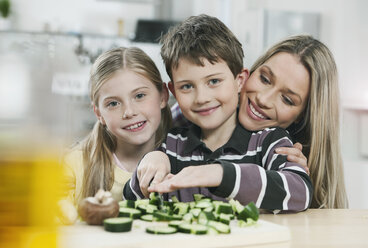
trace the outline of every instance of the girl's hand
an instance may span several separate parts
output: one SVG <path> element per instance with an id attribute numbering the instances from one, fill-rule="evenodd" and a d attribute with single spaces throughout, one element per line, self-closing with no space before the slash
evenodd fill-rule
<path id="1" fill-rule="evenodd" d="M 302 152 L 302 145 L 298 142 L 299 143 L 295 143 L 293 147 L 280 147 L 276 149 L 276 153 L 280 154 L 287 155 L 287 159 L 288 161 L 297 163 L 303 166 L 306 171 L 308 175 L 310 174 L 307 162 L 307 159 Z"/>
<path id="2" fill-rule="evenodd" d="M 152 184 L 148 189 L 149 192 L 154 192 L 165 193 L 174 191 L 178 189 L 196 187 L 214 187 L 219 186 L 222 180 L 223 174 L 223 170 L 221 164 L 208 164 L 210 165 L 192 166 L 186 167 L 177 174 L 176 175 L 168 174 L 162 182 L 158 184 Z"/>
<path id="3" fill-rule="evenodd" d="M 170 171 L 171 167 L 170 166 L 170 162 L 168 156 L 164 153 L 160 151 L 154 151 L 145 155 L 143 159 L 139 163 L 137 171 L 137 175 L 141 191 L 145 197 L 149 197 L 148 186 L 160 183 L 166 176 Z"/>

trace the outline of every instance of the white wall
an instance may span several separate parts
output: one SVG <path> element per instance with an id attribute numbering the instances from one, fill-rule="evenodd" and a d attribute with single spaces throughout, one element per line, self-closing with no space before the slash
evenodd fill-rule
<path id="1" fill-rule="evenodd" d="M 130 2 L 125 2 L 102 0 L 20 0 L 12 0 L 14 13 L 11 15 L 14 22 L 14 28 L 17 29 L 31 31 L 43 31 L 47 25 L 51 31 L 72 32 L 78 32 L 97 33 L 111 35 L 118 35 L 118 20 L 121 19 L 124 21 L 125 35 L 134 31 L 135 23 L 138 18 L 147 19 L 153 18 L 154 14 L 154 6 L 151 4 L 137 4 Z"/>

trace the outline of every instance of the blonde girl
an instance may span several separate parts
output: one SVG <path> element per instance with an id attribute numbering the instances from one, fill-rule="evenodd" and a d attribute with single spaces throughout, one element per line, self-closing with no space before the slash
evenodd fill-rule
<path id="1" fill-rule="evenodd" d="M 92 67 L 90 75 L 90 97 L 97 120 L 90 134 L 70 151 L 65 157 L 66 177 L 68 184 L 68 195 L 66 199 L 76 207 L 83 198 L 94 195 L 101 188 L 111 192 L 114 199 L 121 200 L 124 185 L 130 177 L 143 155 L 159 146 L 171 124 L 171 113 L 167 104 L 168 98 L 168 91 L 162 80 L 159 72 L 153 61 L 139 48 L 117 48 L 104 53 L 97 58 Z M 76 218 L 75 214 L 70 214 L 74 211 L 64 205 L 64 215 L 67 222 L 74 222 Z"/>

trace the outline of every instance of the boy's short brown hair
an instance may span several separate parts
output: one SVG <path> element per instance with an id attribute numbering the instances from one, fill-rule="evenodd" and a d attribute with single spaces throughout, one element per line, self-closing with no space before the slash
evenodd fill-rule
<path id="1" fill-rule="evenodd" d="M 205 58 L 211 63 L 218 62 L 220 59 L 225 61 L 235 78 L 240 73 L 243 68 L 243 59 L 244 55 L 241 43 L 238 40 L 230 30 L 226 26 L 226 25 L 217 18 L 203 14 L 196 16 L 192 16 L 182 22 L 169 30 L 167 34 L 162 37 L 160 41 L 162 45 L 161 50 L 161 55 L 165 64 L 166 70 L 171 80 L 173 80 L 172 75 L 172 69 L 178 67 L 178 63 L 181 58 L 187 59 L 195 64 L 204 66 L 202 59 Z"/>

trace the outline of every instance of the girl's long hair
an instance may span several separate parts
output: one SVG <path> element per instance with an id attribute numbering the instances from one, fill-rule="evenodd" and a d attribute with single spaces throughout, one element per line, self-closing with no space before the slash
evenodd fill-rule
<path id="1" fill-rule="evenodd" d="M 112 161 L 112 154 L 115 150 L 117 146 L 116 138 L 97 120 L 92 130 L 89 135 L 85 138 L 81 144 L 83 153 L 84 171 L 82 190 L 82 197 L 93 196 L 101 187 L 105 190 L 111 190 L 114 182 L 114 165 Z M 141 49 L 133 47 L 129 48 L 120 47 L 106 52 L 99 56 L 92 66 L 90 77 L 90 97 L 93 104 L 98 107 L 99 90 L 104 83 L 113 76 L 116 71 L 126 68 L 147 78 L 152 82 L 161 94 L 165 89 L 159 72 L 154 62 Z M 171 113 L 168 105 L 161 110 L 161 121 L 155 136 L 156 137 L 155 144 L 157 148 L 160 145 L 172 123 Z"/>
<path id="2" fill-rule="evenodd" d="M 281 52 L 289 53 L 299 58 L 300 63 L 306 68 L 310 76 L 310 91 L 308 103 L 304 111 L 300 117 L 301 121 L 288 127 L 290 134 L 294 137 L 294 141 L 302 143 L 303 147 L 303 153 L 308 157 L 308 166 L 310 169 L 310 175 L 314 188 L 314 192 L 311 207 L 316 208 L 348 208 L 348 203 L 344 180 L 343 164 L 341 155 L 339 134 L 340 130 L 339 126 L 340 122 L 339 115 L 340 110 L 339 103 L 339 92 L 337 70 L 335 62 L 332 54 L 324 44 L 310 36 L 306 35 L 296 35 L 288 38 L 271 47 L 268 51 L 255 62 L 250 72 L 252 73 L 274 55 Z"/>

